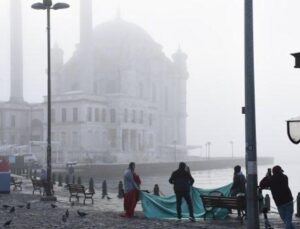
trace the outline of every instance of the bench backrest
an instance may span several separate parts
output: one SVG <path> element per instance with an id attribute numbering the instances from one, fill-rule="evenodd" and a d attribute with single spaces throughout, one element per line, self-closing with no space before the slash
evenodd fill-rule
<path id="1" fill-rule="evenodd" d="M 244 197 L 229 197 L 215 196 L 201 195 L 201 197 L 203 204 L 206 208 L 209 207 L 230 208 L 233 209 L 245 209 L 245 204 Z"/>
<path id="2" fill-rule="evenodd" d="M 33 186 L 36 187 L 42 187 L 43 186 L 43 182 L 40 180 L 35 179 L 31 179 L 32 183 Z"/>
<path id="3" fill-rule="evenodd" d="M 85 193 L 85 189 L 83 185 L 77 184 L 68 184 L 68 188 L 70 193 Z"/>

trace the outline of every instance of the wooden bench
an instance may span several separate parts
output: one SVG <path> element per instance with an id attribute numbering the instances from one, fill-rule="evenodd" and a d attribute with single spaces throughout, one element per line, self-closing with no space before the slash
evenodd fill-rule
<path id="1" fill-rule="evenodd" d="M 214 211 L 216 208 L 235 209 L 241 212 L 241 223 L 243 223 L 243 219 L 244 219 L 246 215 L 245 212 L 246 205 L 245 196 L 231 197 L 220 196 L 206 195 L 200 195 L 203 205 L 205 212 L 204 216 L 204 220 L 206 219 L 206 215 L 210 213 L 214 214 L 213 215 L 213 218 L 215 218 Z"/>
<path id="2" fill-rule="evenodd" d="M 41 196 L 42 192 L 44 196 L 45 194 L 45 189 L 47 184 L 48 183 L 42 180 L 36 179 L 31 179 L 33 188 L 33 196 L 35 191 L 39 191 Z M 50 186 L 51 184 L 51 190 L 52 194 L 54 194 L 53 185 L 51 182 Z"/>
<path id="3" fill-rule="evenodd" d="M 84 186 L 79 184 L 68 184 L 68 189 L 70 194 L 69 201 L 70 202 L 71 202 L 71 198 L 74 197 L 75 197 L 78 202 L 80 197 L 84 197 L 84 199 L 83 203 L 85 204 L 85 200 L 87 199 L 91 199 L 93 205 L 93 198 L 94 192 L 90 192 L 87 190 L 86 190 Z"/>
<path id="4" fill-rule="evenodd" d="M 18 180 L 17 178 L 11 176 L 10 181 L 10 186 L 13 186 L 13 190 L 15 191 L 19 188 L 20 191 L 22 191 L 22 182 L 23 184 L 22 180 Z"/>

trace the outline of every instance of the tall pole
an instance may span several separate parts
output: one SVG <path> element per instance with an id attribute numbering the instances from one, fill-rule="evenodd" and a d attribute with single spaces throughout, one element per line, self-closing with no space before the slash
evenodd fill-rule
<path id="1" fill-rule="evenodd" d="M 256 144 L 256 133 L 255 110 L 255 95 L 254 72 L 254 65 L 253 30 L 253 0 L 244 0 L 245 13 L 244 17 L 245 43 L 245 90 L 245 115 L 246 159 L 247 187 L 247 218 L 248 216 L 247 225 L 247 229 L 254 229 L 259 228 L 258 203 L 257 192 L 257 167 Z"/>
<path id="2" fill-rule="evenodd" d="M 47 122 L 47 180 L 48 186 L 47 184 L 46 192 L 47 196 L 51 196 L 51 190 L 50 186 L 52 169 L 51 168 L 51 53 L 50 26 L 50 6 L 48 6 L 47 9 L 47 55 L 48 61 L 47 59 L 48 64 L 47 69 L 47 117 L 48 115 Z"/>

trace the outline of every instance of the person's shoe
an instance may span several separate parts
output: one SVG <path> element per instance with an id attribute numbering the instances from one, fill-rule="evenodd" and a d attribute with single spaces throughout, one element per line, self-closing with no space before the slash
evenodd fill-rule
<path id="1" fill-rule="evenodd" d="M 189 217 L 189 220 L 192 222 L 196 222 L 195 218 L 193 217 Z"/>
<path id="2" fill-rule="evenodd" d="M 181 218 L 177 218 L 176 222 L 181 222 L 183 220 Z"/>

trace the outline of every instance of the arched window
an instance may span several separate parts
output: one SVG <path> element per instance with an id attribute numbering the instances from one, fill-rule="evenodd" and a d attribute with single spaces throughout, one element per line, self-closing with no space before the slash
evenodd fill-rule
<path id="1" fill-rule="evenodd" d="M 99 110 L 97 107 L 95 110 L 95 122 L 99 122 Z"/>
<path id="2" fill-rule="evenodd" d="M 136 110 L 132 110 L 132 122 L 135 123 L 136 121 Z"/>
<path id="3" fill-rule="evenodd" d="M 141 109 L 140 114 L 139 121 L 142 125 L 143 122 L 143 119 L 144 113 Z"/>
<path id="4" fill-rule="evenodd" d="M 116 121 L 116 113 L 115 109 L 110 109 L 110 119 L 111 123 L 115 123 Z"/>
<path id="5" fill-rule="evenodd" d="M 125 109 L 124 112 L 124 122 L 127 123 L 128 121 L 128 109 Z"/>
<path id="6" fill-rule="evenodd" d="M 102 122 L 106 122 L 106 111 L 104 107 L 102 110 Z"/>
<path id="7" fill-rule="evenodd" d="M 66 108 L 62 108 L 62 122 L 66 122 L 67 118 L 67 113 Z"/>

